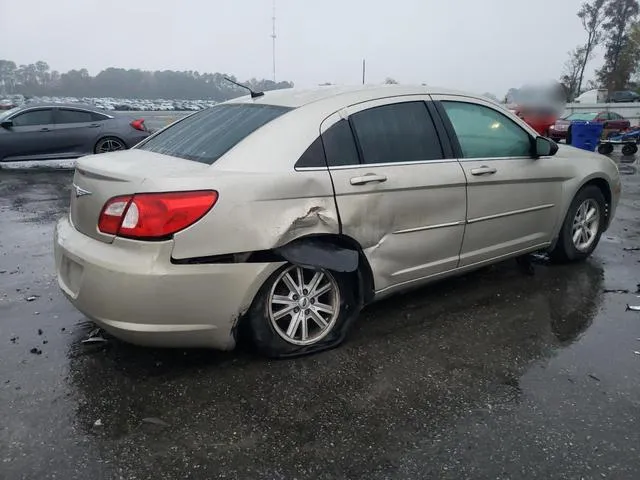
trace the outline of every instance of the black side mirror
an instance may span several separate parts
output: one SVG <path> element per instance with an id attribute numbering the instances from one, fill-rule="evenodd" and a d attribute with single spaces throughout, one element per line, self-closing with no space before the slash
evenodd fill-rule
<path id="1" fill-rule="evenodd" d="M 4 120 L 6 121 L 2 121 L 0 124 L 1 127 L 7 129 L 11 129 L 13 126 L 13 121 L 11 120 Z"/>
<path id="2" fill-rule="evenodd" d="M 540 136 L 536 138 L 535 145 L 535 159 L 544 156 L 552 156 L 556 154 L 559 148 L 557 144 L 553 141 L 545 137 Z"/>

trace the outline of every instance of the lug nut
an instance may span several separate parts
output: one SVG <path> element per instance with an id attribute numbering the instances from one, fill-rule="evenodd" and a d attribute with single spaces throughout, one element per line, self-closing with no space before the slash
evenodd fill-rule
<path id="1" fill-rule="evenodd" d="M 310 309 L 306 309 L 305 312 L 305 314 L 308 314 L 306 315 L 310 314 Z"/>
<path id="2" fill-rule="evenodd" d="M 308 292 L 305 288 L 303 291 L 303 295 L 307 295 L 308 293 Z"/>
<path id="3" fill-rule="evenodd" d="M 299 298 L 300 297 L 296 294 L 293 295 L 293 300 L 298 300 Z"/>
<path id="4" fill-rule="evenodd" d="M 312 298 L 310 301 L 311 304 L 315 304 L 315 298 Z"/>
<path id="5" fill-rule="evenodd" d="M 297 307 L 294 308 L 294 313 L 297 313 L 301 310 Z"/>

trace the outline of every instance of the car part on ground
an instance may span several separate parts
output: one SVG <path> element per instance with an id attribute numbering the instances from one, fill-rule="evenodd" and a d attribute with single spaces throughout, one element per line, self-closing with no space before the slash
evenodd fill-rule
<path id="1" fill-rule="evenodd" d="M 614 214 L 620 193 L 618 170 L 607 157 L 556 144 L 539 135 L 516 116 L 481 98 L 422 87 L 392 86 L 269 92 L 258 98 L 243 97 L 184 118 L 128 151 L 81 158 L 77 163 L 69 215 L 59 221 L 55 237 L 56 266 L 61 290 L 80 311 L 116 337 L 142 345 L 231 349 L 244 331 L 266 355 L 286 357 L 319 351 L 340 344 L 363 305 L 398 292 L 503 260 L 551 248 L 555 256 L 577 261 L 590 255 Z"/>

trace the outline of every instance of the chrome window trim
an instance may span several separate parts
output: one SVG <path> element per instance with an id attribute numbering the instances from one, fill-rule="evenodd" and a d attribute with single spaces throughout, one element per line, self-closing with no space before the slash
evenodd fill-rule
<path id="1" fill-rule="evenodd" d="M 505 217 L 512 216 L 524 213 L 528 213 L 553 208 L 556 204 L 545 204 L 538 206 L 522 209 L 510 211 L 492 215 L 470 219 L 467 220 L 467 224 L 472 224 L 481 222 Z"/>
<path id="2" fill-rule="evenodd" d="M 113 116 L 99 111 L 91 110 L 84 108 L 80 108 L 63 105 L 60 106 L 46 106 L 28 107 L 10 116 L 7 120 L 11 120 L 16 117 L 20 115 L 31 111 L 44 110 L 64 109 L 67 110 L 78 111 L 88 113 L 93 113 L 105 116 L 110 119 L 116 118 Z"/>
<path id="3" fill-rule="evenodd" d="M 366 168 L 374 168 L 396 166 L 405 166 L 429 164 L 450 163 L 458 162 L 458 159 L 436 159 L 434 160 L 411 161 L 403 162 L 391 162 L 371 164 L 360 164 L 346 165 L 332 166 L 328 167 L 329 170 L 361 169 Z M 327 171 L 327 166 L 323 167 L 293 167 L 297 171 Z"/>
<path id="4" fill-rule="evenodd" d="M 426 226 L 407 229 L 395 231 L 394 230 L 393 234 L 400 234 L 411 233 L 429 230 L 459 226 L 465 225 L 466 221 L 456 221 L 440 224 Z"/>

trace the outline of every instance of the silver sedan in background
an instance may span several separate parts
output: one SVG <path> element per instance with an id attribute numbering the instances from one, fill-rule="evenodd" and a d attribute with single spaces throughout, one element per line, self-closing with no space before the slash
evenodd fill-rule
<path id="1" fill-rule="evenodd" d="M 38 160 L 52 160 L 74 158 L 90 154 L 124 150 L 135 145 L 150 135 L 144 123 L 144 119 L 136 119 L 123 116 L 116 117 L 93 107 L 76 104 L 30 104 L 3 112 L 0 116 L 0 162 L 8 162 Z"/>

